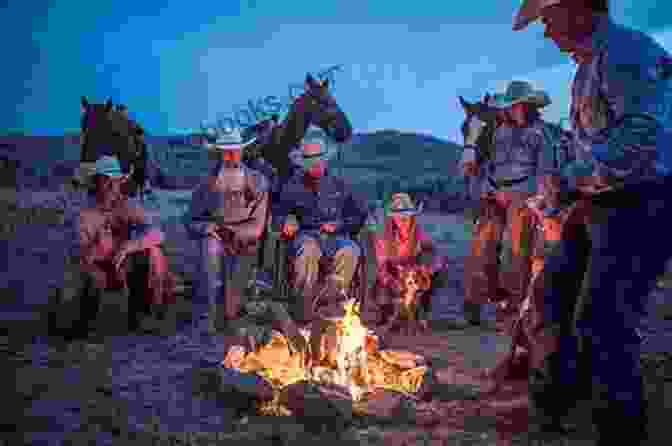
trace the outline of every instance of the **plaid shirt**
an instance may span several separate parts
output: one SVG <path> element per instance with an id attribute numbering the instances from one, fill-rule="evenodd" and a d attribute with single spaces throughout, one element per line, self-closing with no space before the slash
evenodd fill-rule
<path id="1" fill-rule="evenodd" d="M 574 131 L 574 142 L 577 161 L 564 172 L 572 186 L 577 176 L 590 175 L 602 177 L 610 185 L 635 183 L 667 174 L 672 164 L 669 153 L 672 140 L 672 62 L 667 52 L 649 36 L 613 23 L 608 16 L 599 16 L 597 28 L 576 58 L 578 65 L 571 91 L 572 101 L 570 111 L 570 117 Z"/>

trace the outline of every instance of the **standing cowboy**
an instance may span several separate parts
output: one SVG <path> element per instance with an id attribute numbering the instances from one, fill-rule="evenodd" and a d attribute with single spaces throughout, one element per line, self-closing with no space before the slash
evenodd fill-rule
<path id="1" fill-rule="evenodd" d="M 189 211 L 185 217 L 188 231 L 192 237 L 198 241 L 201 260 L 200 300 L 194 303 L 193 310 L 195 324 L 204 314 L 209 314 L 207 331 L 213 333 L 223 322 L 237 317 L 241 305 L 242 289 L 248 284 L 240 282 L 249 271 L 240 271 L 241 255 L 246 261 L 256 252 L 257 242 L 261 236 L 267 221 L 267 208 L 269 199 L 268 184 L 264 176 L 241 163 L 241 150 L 253 141 L 244 143 L 238 129 L 234 129 L 207 147 L 221 152 L 221 160 L 206 180 L 194 190 Z M 202 308 L 209 305 L 209 312 Z"/>
<path id="2" fill-rule="evenodd" d="M 489 302 L 498 301 L 509 307 L 515 307 L 524 299 L 531 272 L 529 247 L 531 242 L 533 218 L 525 202 L 546 182 L 549 175 L 556 173 L 552 148 L 545 136 L 539 109 L 551 104 L 548 95 L 542 91 L 535 91 L 530 83 L 521 81 L 512 81 L 504 94 L 497 95 L 490 105 L 500 110 L 500 121 L 494 136 L 494 152 L 486 165 L 485 182 L 486 192 L 481 202 L 481 214 L 478 220 L 472 244 L 472 252 L 465 269 L 465 316 L 474 325 L 480 324 L 481 305 Z M 468 159 L 476 159 L 471 148 L 466 147 L 463 162 L 465 173 L 473 175 L 475 167 Z M 502 263 L 497 262 L 502 243 Z"/>
<path id="3" fill-rule="evenodd" d="M 596 405 L 593 414 L 598 434 L 598 445 L 622 443 L 639 444 L 646 438 L 646 414 L 639 357 L 641 340 L 636 331 L 650 291 L 672 250 L 672 239 L 666 235 L 672 222 L 672 204 L 668 201 L 672 190 L 670 151 L 672 119 L 672 63 L 669 54 L 649 36 L 614 23 L 610 20 L 607 0 L 526 0 L 519 10 L 513 28 L 518 31 L 540 17 L 545 27 L 545 36 L 553 40 L 561 51 L 572 55 L 578 66 L 572 87 L 571 119 L 578 153 L 585 162 L 586 172 L 566 171 L 567 184 L 572 191 L 578 189 L 588 205 L 587 228 L 590 238 L 589 246 L 575 238 L 562 236 L 559 247 L 546 259 L 544 297 L 546 352 L 543 363 L 537 365 L 530 386 L 530 394 L 542 431 L 558 430 L 561 418 L 577 398 L 570 391 L 576 380 L 577 333 L 582 342 L 588 341 Z M 582 302 L 575 304 L 587 263 L 586 251 L 590 260 Z"/>

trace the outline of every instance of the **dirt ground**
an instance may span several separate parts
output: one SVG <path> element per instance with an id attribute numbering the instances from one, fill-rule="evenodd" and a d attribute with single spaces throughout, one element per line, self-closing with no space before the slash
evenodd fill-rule
<path id="1" fill-rule="evenodd" d="M 102 336 L 83 343 L 64 345 L 42 337 L 26 342 L 41 332 L 37 322 L 4 323 L 0 339 L 0 360 L 11 379 L 0 380 L 4 406 L 11 409 L 3 418 L 0 440 L 8 440 L 8 444 L 49 444 L 46 439 L 69 439 L 74 444 L 83 444 L 94 435 L 98 444 L 293 444 L 300 441 L 328 444 L 440 445 L 457 444 L 469 445 L 524 444 L 528 406 L 525 381 L 509 383 L 496 397 L 486 397 L 480 393 L 484 384 L 481 374 L 484 368 L 492 367 L 509 348 L 510 339 L 490 329 L 452 330 L 449 322 L 439 318 L 433 322 L 431 334 L 412 337 L 394 337 L 386 340 L 389 347 L 407 349 L 429 358 L 438 378 L 430 404 L 441 416 L 439 424 L 427 426 L 394 419 L 371 425 L 358 420 L 345 432 L 317 434 L 308 432 L 303 424 L 294 418 L 243 416 L 227 406 L 227 395 L 218 394 L 202 373 L 223 357 L 227 340 L 223 337 L 207 340 L 193 334 L 169 330 L 157 335 L 129 336 Z M 668 433 L 672 410 L 672 372 L 669 357 L 660 354 L 646 358 L 647 390 L 650 397 L 652 438 L 657 439 Z M 446 251 L 457 258 L 464 252 L 464 230 L 459 227 L 443 241 Z M 115 317 L 124 317 L 112 304 L 104 319 L 109 326 L 116 326 Z M 565 444 L 591 445 L 584 432 Z M 450 287 L 450 299 L 460 301 L 459 286 Z M 175 307 L 188 314 L 189 302 L 182 299 Z M 436 225 L 446 224 L 443 219 L 434 216 L 428 220 Z M 455 270 L 452 275 L 461 276 L 461 270 Z M 132 432 L 141 432 L 134 441 Z M 652 439 L 650 444 L 666 444 Z M 11 431 L 24 434 L 7 434 Z"/>

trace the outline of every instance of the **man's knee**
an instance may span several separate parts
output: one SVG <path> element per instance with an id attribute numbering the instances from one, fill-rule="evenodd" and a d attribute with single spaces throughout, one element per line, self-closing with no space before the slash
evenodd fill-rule
<path id="1" fill-rule="evenodd" d="M 361 254 L 361 250 L 356 244 L 352 243 L 342 247 L 336 251 L 335 255 L 335 259 L 345 262 L 354 266 L 358 260 Z"/>

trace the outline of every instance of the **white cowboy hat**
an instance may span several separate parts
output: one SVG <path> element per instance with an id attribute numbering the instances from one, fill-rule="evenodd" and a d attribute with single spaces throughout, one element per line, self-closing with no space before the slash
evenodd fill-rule
<path id="1" fill-rule="evenodd" d="M 541 17 L 541 11 L 545 8 L 554 5 L 562 3 L 562 0 L 523 0 L 521 7 L 520 7 L 514 20 L 513 29 L 515 31 L 521 30 L 527 27 L 531 23 L 537 20 Z"/>
<path id="2" fill-rule="evenodd" d="M 392 195 L 390 200 L 386 207 L 386 215 L 399 215 L 412 216 L 420 214 L 422 211 L 424 206 L 424 202 L 422 202 L 418 205 L 415 204 L 409 194 L 405 193 L 397 193 Z"/>
<path id="3" fill-rule="evenodd" d="M 243 143 L 243 138 L 239 128 L 234 128 L 220 137 L 213 143 L 207 143 L 206 147 L 211 150 L 242 150 L 247 146 L 255 142 L 257 138 L 255 137 Z"/>
<path id="4" fill-rule="evenodd" d="M 524 81 L 514 80 L 509 83 L 504 94 L 495 94 L 494 97 L 493 106 L 497 108 L 507 108 L 515 104 L 524 102 L 532 104 L 542 108 L 552 103 L 551 102 L 549 95 L 543 91 L 534 89 L 531 83 Z"/>
<path id="5" fill-rule="evenodd" d="M 329 151 L 325 142 L 325 141 L 319 138 L 312 138 L 308 139 L 304 139 L 301 144 L 301 153 L 303 160 L 307 162 L 311 162 L 315 160 L 330 160 L 333 154 Z"/>

